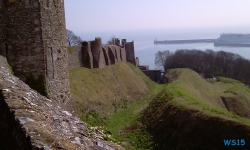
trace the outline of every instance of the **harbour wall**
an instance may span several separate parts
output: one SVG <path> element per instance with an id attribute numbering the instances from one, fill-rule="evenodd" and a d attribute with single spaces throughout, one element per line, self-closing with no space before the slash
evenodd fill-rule
<path id="1" fill-rule="evenodd" d="M 183 44 L 198 43 L 214 43 L 214 45 L 215 47 L 220 46 L 236 47 L 250 47 L 250 43 L 232 43 L 217 41 L 217 39 L 193 39 L 189 40 L 171 40 L 159 41 L 155 40 L 154 43 L 155 44 Z"/>
<path id="2" fill-rule="evenodd" d="M 154 44 L 180 44 L 195 43 L 213 43 L 217 40 L 215 39 L 193 39 L 189 40 L 172 40 L 158 41 L 154 41 Z"/>
<path id="3" fill-rule="evenodd" d="M 235 47 L 250 47 L 250 44 L 246 44 L 232 43 L 226 43 L 220 42 L 216 42 L 215 41 L 214 46 L 222 46 Z"/>

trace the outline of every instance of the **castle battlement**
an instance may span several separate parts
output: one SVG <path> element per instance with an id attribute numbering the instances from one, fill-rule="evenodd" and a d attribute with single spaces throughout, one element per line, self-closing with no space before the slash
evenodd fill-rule
<path id="1" fill-rule="evenodd" d="M 81 67 L 92 68 L 103 68 L 106 66 L 110 65 L 115 64 L 120 61 L 129 62 L 135 65 L 134 46 L 134 42 L 126 42 L 126 39 L 122 39 L 122 43 L 119 42 L 121 41 L 117 38 L 113 38 L 112 40 L 113 44 L 107 45 L 102 45 L 101 38 L 98 37 L 94 39 L 96 40 L 90 41 L 83 41 L 80 49 L 78 45 L 73 48 L 75 49 L 73 54 L 69 54 L 69 68 Z M 74 61 L 80 61 L 80 63 Z"/>

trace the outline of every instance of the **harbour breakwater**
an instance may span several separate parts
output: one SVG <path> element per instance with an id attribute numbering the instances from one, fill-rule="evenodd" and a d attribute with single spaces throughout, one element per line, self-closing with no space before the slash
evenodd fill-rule
<path id="1" fill-rule="evenodd" d="M 190 40 L 171 40 L 159 41 L 155 40 L 154 43 L 155 44 L 180 44 L 195 43 L 213 43 L 217 40 L 215 39 L 192 39 Z"/>
<path id="2" fill-rule="evenodd" d="M 220 47 L 221 46 L 235 47 L 250 47 L 250 43 L 233 43 L 219 42 L 214 42 L 214 46 Z"/>
<path id="3" fill-rule="evenodd" d="M 232 47 L 250 47 L 250 43 L 241 43 L 233 42 L 223 41 L 219 41 L 216 39 L 192 39 L 190 40 L 168 40 L 160 41 L 154 40 L 154 43 L 155 45 L 160 44 L 183 44 L 200 43 L 214 43 L 214 46 L 217 47 L 223 46 Z"/>

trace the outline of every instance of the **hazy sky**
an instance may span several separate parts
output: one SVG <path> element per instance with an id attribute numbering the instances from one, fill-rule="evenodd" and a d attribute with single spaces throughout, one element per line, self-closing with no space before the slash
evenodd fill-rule
<path id="1" fill-rule="evenodd" d="M 202 28 L 227 27 L 233 27 L 250 26 L 250 0 L 155 0 L 157 1 L 149 0 L 78 0 L 65 0 L 66 18 L 66 27 L 76 32 L 112 31 L 114 30 L 121 31 L 132 30 L 157 29 Z"/>

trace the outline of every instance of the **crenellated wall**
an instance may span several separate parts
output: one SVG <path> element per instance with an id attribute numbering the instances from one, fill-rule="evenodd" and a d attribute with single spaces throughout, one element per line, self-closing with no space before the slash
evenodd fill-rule
<path id="1" fill-rule="evenodd" d="M 121 44 L 119 39 L 115 38 L 111 40 L 115 43 L 111 45 L 102 45 L 101 40 L 101 38 L 96 38 L 94 39 L 96 40 L 87 42 L 87 41 L 82 42 L 81 51 L 80 53 L 79 50 L 79 46 L 75 46 L 71 48 L 73 48 L 73 52 L 72 53 L 68 53 L 69 57 L 68 56 L 69 62 L 69 69 L 80 67 L 84 67 L 92 69 L 93 68 L 102 68 L 106 66 L 114 64 L 120 61 L 128 62 L 127 57 L 129 56 L 131 62 L 135 61 L 135 58 L 133 58 L 134 54 L 135 53 L 130 51 L 134 51 L 134 47 L 133 42 L 129 42 L 128 45 L 126 41 L 126 39 L 122 39 L 122 44 Z M 127 44 L 128 46 L 129 50 L 127 51 L 131 52 L 128 54 L 125 46 Z M 80 61 L 81 63 L 78 62 Z"/>

